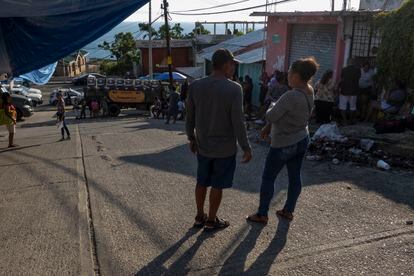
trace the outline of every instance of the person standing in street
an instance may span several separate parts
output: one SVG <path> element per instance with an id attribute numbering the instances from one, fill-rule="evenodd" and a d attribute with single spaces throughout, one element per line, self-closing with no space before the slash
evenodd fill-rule
<path id="1" fill-rule="evenodd" d="M 263 129 L 261 134 L 262 138 L 268 137 L 271 131 L 271 147 L 267 156 L 262 177 L 262 182 L 260 192 L 260 204 L 257 212 L 247 217 L 248 221 L 265 224 L 268 222 L 268 213 L 270 204 L 274 194 L 274 184 L 277 177 L 282 168 L 286 165 L 288 172 L 289 181 L 287 199 L 283 208 L 276 212 L 277 215 L 288 220 L 292 220 L 297 201 L 300 194 L 302 185 L 301 174 L 302 163 L 309 143 L 309 136 L 308 123 L 311 117 L 314 101 L 314 92 L 309 82 L 318 69 L 318 65 L 313 58 L 306 58 L 294 62 L 291 67 L 288 74 L 288 78 L 289 86 L 293 88 L 286 93 L 266 112 L 266 119 L 268 123 Z"/>
<path id="2" fill-rule="evenodd" d="M 339 104 L 339 108 L 341 112 L 342 119 L 342 123 L 346 125 L 348 123 L 347 116 L 348 105 L 349 105 L 350 115 L 350 120 L 351 124 L 355 123 L 355 117 L 357 109 L 357 99 L 359 92 L 359 82 L 361 75 L 361 71 L 359 67 L 355 65 L 355 61 L 351 58 L 347 67 L 343 68 L 341 75 L 340 87 Z"/>
<path id="3" fill-rule="evenodd" d="M 375 74 L 374 70 L 371 67 L 369 62 L 365 62 L 361 69 L 361 76 L 359 80 L 359 84 L 360 92 L 358 102 L 359 102 L 360 120 L 364 120 L 367 114 L 368 107 L 372 93 L 373 87 L 374 85 L 373 78 Z"/>
<path id="4" fill-rule="evenodd" d="M 172 86 L 170 90 L 171 92 L 169 98 L 169 106 L 168 111 L 166 124 L 169 124 L 171 117 L 173 117 L 173 122 L 175 125 L 179 111 L 178 108 L 178 103 L 180 99 L 180 95 Z"/>
<path id="5" fill-rule="evenodd" d="M 243 98 L 244 110 L 247 116 L 248 120 L 252 119 L 251 118 L 251 110 L 252 102 L 253 86 L 253 82 L 249 75 L 246 75 L 243 87 L 243 92 L 244 96 Z"/>
<path id="6" fill-rule="evenodd" d="M 16 130 L 17 114 L 16 109 L 12 103 L 12 98 L 10 94 L 8 93 L 2 93 L 2 100 L 0 108 L 4 110 L 4 122 L 8 131 L 9 135 L 9 139 L 8 148 L 13 148 L 18 146 L 14 143 L 14 138 Z"/>
<path id="7" fill-rule="evenodd" d="M 321 123 L 323 124 L 330 123 L 332 119 L 334 100 L 335 102 L 335 82 L 333 78 L 333 70 L 327 70 L 323 75 L 320 81 L 317 82 L 315 86 L 315 107 L 316 119 L 317 123 Z"/>
<path id="8" fill-rule="evenodd" d="M 65 139 L 64 134 L 66 130 L 67 137 L 67 140 L 70 140 L 71 138 L 69 130 L 66 123 L 65 114 L 66 111 L 65 104 L 64 100 L 61 93 L 58 94 L 57 109 L 57 113 L 58 123 L 60 126 L 62 138 L 61 137 L 60 141 L 64 141 Z"/>
<path id="9" fill-rule="evenodd" d="M 197 155 L 198 166 L 197 173 L 197 183 L 195 191 L 195 196 L 197 208 L 197 215 L 193 226 L 199 228 L 204 227 L 204 231 L 212 231 L 229 227 L 229 222 L 216 216 L 222 199 L 223 189 L 232 187 L 236 164 L 237 142 L 243 151 L 242 163 L 248 163 L 252 157 L 251 148 L 248 141 L 243 111 L 243 93 L 241 85 L 231 80 L 235 70 L 235 62 L 233 54 L 225 49 L 218 49 L 213 55 L 212 59 L 213 67 L 213 73 L 208 77 L 196 81 L 190 85 L 187 105 L 186 130 L 191 151 Z M 209 211 L 208 215 L 204 213 L 204 206 L 208 187 L 211 187 L 209 198 Z"/>

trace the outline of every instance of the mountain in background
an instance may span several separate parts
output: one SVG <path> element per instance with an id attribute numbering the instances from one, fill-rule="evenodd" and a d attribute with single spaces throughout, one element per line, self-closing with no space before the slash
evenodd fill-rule
<path id="1" fill-rule="evenodd" d="M 145 34 L 140 32 L 138 25 L 139 22 L 122 22 L 122 23 L 113 28 L 113 29 L 98 39 L 84 47 L 83 50 L 89 51 L 89 58 L 110 59 L 110 52 L 104 50 L 99 48 L 98 45 L 104 41 L 111 42 L 114 40 L 114 36 L 118 33 L 123 32 L 131 32 L 136 39 L 142 39 Z M 180 22 L 181 26 L 184 29 L 183 34 L 191 33 L 195 26 L 195 22 Z M 222 25 L 217 25 L 216 30 L 217 34 L 225 34 L 225 28 L 224 24 Z M 157 31 L 163 23 L 161 22 L 156 22 L 152 25 Z M 204 27 L 213 33 L 213 25 L 205 25 Z M 179 22 L 170 22 L 171 26 Z M 235 26 L 240 30 L 243 28 L 240 26 Z M 257 24 L 256 28 L 261 28 L 261 26 Z M 229 26 L 230 29 L 234 26 Z"/>

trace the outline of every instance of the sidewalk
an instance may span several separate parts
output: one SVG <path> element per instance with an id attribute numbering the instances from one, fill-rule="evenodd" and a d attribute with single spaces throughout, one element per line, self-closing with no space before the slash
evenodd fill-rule
<path id="1" fill-rule="evenodd" d="M 51 112 L 38 112 L 26 122 L 19 123 L 16 136 L 16 141 L 21 147 L 14 149 L 7 149 L 7 134 L 2 128 L 0 132 L 0 215 L 0 238 L 1 242 L 0 251 L 0 275 L 61 275 L 65 274 L 76 275 L 90 275 L 92 266 L 88 263 L 90 259 L 87 231 L 84 191 L 81 154 L 77 148 L 79 141 L 75 126 L 71 126 L 72 136 L 72 141 L 57 142 L 60 137 L 56 128 L 45 121 L 50 120 Z"/>

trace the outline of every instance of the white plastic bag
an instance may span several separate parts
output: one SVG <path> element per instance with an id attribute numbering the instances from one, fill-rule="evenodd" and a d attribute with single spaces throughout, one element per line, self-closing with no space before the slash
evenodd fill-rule
<path id="1" fill-rule="evenodd" d="M 332 141 L 342 142 L 346 142 L 347 138 L 341 134 L 337 125 L 335 124 L 325 124 L 321 125 L 312 138 L 313 140 L 324 139 Z"/>

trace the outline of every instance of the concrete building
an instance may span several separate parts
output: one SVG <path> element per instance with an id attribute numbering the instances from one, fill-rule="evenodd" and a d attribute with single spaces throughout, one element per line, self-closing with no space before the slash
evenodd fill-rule
<path id="1" fill-rule="evenodd" d="M 220 48 L 229 49 L 240 62 L 237 69 L 238 76 L 242 77 L 249 75 L 253 81 L 253 91 L 252 102 L 254 106 L 259 106 L 260 88 L 260 77 L 262 73 L 266 56 L 266 49 L 262 46 L 264 46 L 265 31 L 262 29 L 260 30 L 254 31 L 242 36 L 235 37 L 213 46 L 204 49 L 197 54 L 197 61 L 199 65 L 204 68 L 204 75 L 210 74 L 212 70 L 211 61 L 213 55 L 216 50 Z"/>
<path id="2" fill-rule="evenodd" d="M 334 70 L 334 77 L 338 79 L 342 69 L 347 63 L 350 57 L 361 63 L 367 61 L 374 65 L 377 51 L 381 41 L 380 33 L 373 26 L 373 16 L 381 11 L 394 9 L 399 7 L 403 0 L 387 1 L 361 0 L 359 11 L 285 12 L 254 12 L 251 16 L 268 16 L 268 22 L 266 38 L 266 70 L 270 75 L 276 70 L 287 71 L 291 63 L 300 58 L 314 56 L 321 66 L 314 80 L 318 80 L 327 69 Z"/>
<path id="3" fill-rule="evenodd" d="M 182 40 L 171 40 L 173 68 L 180 67 L 194 67 L 194 61 L 193 39 L 184 39 Z M 166 40 L 152 40 L 152 47 L 153 69 L 154 72 L 164 72 L 168 70 Z M 136 43 L 141 52 L 141 59 L 142 73 L 145 75 L 149 74 L 149 40 L 137 40 Z"/>
<path id="4" fill-rule="evenodd" d="M 84 51 L 85 50 L 81 50 L 79 51 L 74 53 L 58 61 L 58 63 L 55 71 L 54 76 L 59 77 L 74 77 L 87 72 L 88 52 Z"/>

